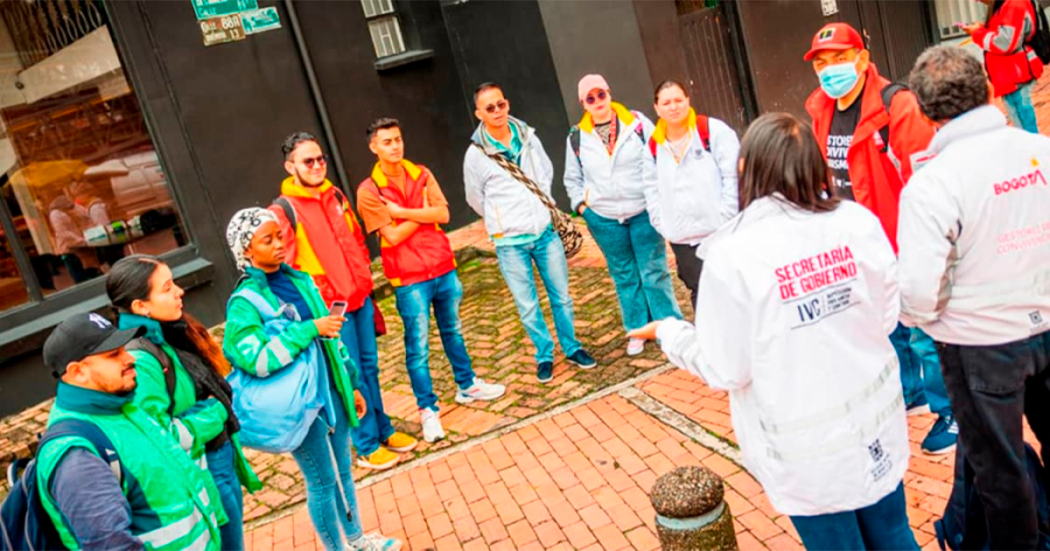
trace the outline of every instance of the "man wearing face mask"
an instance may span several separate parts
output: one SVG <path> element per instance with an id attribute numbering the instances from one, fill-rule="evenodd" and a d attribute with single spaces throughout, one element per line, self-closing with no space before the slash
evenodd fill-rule
<path id="1" fill-rule="evenodd" d="M 814 132 L 828 163 L 830 181 L 828 191 L 842 198 L 858 202 L 876 214 L 893 248 L 897 250 L 898 205 L 902 189 L 918 166 L 926 160 L 925 151 L 934 135 L 934 127 L 923 117 L 913 92 L 880 76 L 858 31 L 846 23 L 829 23 L 817 32 L 804 59 L 812 63 L 821 85 L 806 101 L 806 109 L 812 118 Z M 933 411 L 939 418 L 921 445 L 927 454 L 943 454 L 954 450 L 958 431 L 944 385 L 934 343 L 924 332 L 899 325 L 890 337 L 899 357 L 905 402 L 910 416 Z"/>

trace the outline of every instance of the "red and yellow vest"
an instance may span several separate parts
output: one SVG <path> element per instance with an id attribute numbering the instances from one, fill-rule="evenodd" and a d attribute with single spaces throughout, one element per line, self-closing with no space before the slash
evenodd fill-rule
<path id="1" fill-rule="evenodd" d="M 326 304 L 339 300 L 348 301 L 348 312 L 362 307 L 373 288 L 369 254 L 364 238 L 364 233 L 344 195 L 337 192 L 334 185 L 327 181 L 320 188 L 320 196 L 316 198 L 294 183 L 290 176 L 281 185 L 281 195 L 287 198 L 295 210 L 296 228 L 292 227 L 280 206 L 271 206 L 270 210 L 276 214 L 286 241 L 286 263 L 312 276 Z"/>
<path id="2" fill-rule="evenodd" d="M 396 246 L 381 238 L 381 257 L 385 275 L 394 287 L 405 286 L 430 280 L 445 275 L 456 268 L 456 261 L 449 241 L 439 224 L 422 224 L 413 234 Z M 381 198 L 395 203 L 404 208 L 416 209 L 423 208 L 428 174 L 424 168 L 403 159 L 402 164 L 407 174 L 404 193 L 395 185 L 391 185 L 376 163 L 371 176 L 360 185 Z M 404 221 L 394 219 L 391 225 L 396 226 Z"/>

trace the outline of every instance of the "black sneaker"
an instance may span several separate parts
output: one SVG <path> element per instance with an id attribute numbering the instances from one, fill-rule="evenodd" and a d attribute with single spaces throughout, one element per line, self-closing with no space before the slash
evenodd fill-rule
<path id="1" fill-rule="evenodd" d="M 552 380 L 553 376 L 553 363 L 550 361 L 539 362 L 537 373 L 537 378 L 540 383 L 546 383 Z"/>
<path id="2" fill-rule="evenodd" d="M 568 357 L 567 360 L 572 363 L 585 370 L 593 368 L 597 365 L 596 360 L 587 352 L 581 348 Z"/>

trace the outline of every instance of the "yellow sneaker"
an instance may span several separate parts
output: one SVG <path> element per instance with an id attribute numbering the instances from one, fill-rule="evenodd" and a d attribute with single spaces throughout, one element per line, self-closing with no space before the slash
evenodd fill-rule
<path id="1" fill-rule="evenodd" d="M 358 466 L 375 470 L 383 470 L 388 469 L 396 465 L 399 461 L 400 457 L 394 453 L 380 446 L 375 452 L 367 456 L 358 455 L 357 462 Z"/>
<path id="2" fill-rule="evenodd" d="M 402 432 L 395 432 L 383 443 L 383 447 L 393 452 L 402 453 L 411 451 L 417 446 L 418 442 L 416 439 Z"/>

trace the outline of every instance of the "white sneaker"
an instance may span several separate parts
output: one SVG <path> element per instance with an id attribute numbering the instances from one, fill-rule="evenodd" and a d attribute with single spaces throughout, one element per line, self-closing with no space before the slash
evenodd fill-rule
<path id="1" fill-rule="evenodd" d="M 446 435 L 439 418 L 439 413 L 429 408 L 420 410 L 421 419 L 423 430 L 423 437 L 426 442 L 432 443 L 445 438 Z"/>
<path id="2" fill-rule="evenodd" d="M 488 401 L 497 399 L 505 394 L 506 388 L 504 385 L 487 383 L 479 378 L 475 377 L 473 385 L 464 390 L 459 390 L 455 398 L 456 403 L 467 404 L 476 401 Z"/>
<path id="3" fill-rule="evenodd" d="M 645 339 L 630 338 L 627 347 L 627 352 L 626 352 L 628 356 L 635 356 L 640 354 L 644 352 L 645 346 Z"/>
<path id="4" fill-rule="evenodd" d="M 345 551 L 399 551 L 402 547 L 402 543 L 398 540 L 374 533 L 363 535 L 355 541 L 347 543 L 345 547 Z"/>

